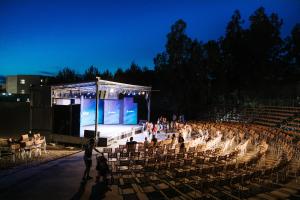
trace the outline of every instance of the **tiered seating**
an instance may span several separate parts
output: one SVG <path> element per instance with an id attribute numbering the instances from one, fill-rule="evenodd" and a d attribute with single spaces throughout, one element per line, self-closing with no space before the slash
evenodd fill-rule
<path id="1" fill-rule="evenodd" d="M 246 115 L 250 118 L 252 118 L 252 121 L 257 124 L 273 127 L 277 126 L 283 123 L 291 118 L 300 113 L 300 108 L 294 107 L 286 107 L 266 106 L 261 106 L 263 107 L 250 108 L 246 108 L 245 115 Z"/>
<path id="2" fill-rule="evenodd" d="M 300 117 L 295 117 L 295 118 L 287 122 L 287 124 L 283 126 L 284 128 L 289 130 L 295 132 L 295 133 L 299 138 L 300 136 Z"/>
<path id="3" fill-rule="evenodd" d="M 193 127 L 193 139 L 187 142 L 184 149 L 180 149 L 178 145 L 165 144 L 162 140 L 157 146 L 146 148 L 140 143 L 135 151 L 128 152 L 125 145 L 115 149 L 105 148 L 103 151 L 109 162 L 115 182 L 113 184 L 117 190 L 116 192 L 125 199 L 203 199 L 210 198 L 217 199 L 237 199 L 254 197 L 257 198 L 267 197 L 277 199 L 281 197 L 297 197 L 298 192 L 297 187 L 291 179 L 291 171 L 297 175 L 299 164 L 297 165 L 293 159 L 294 153 L 299 150 L 294 148 L 291 144 L 292 139 L 279 129 L 271 129 L 267 127 L 252 124 L 226 123 L 194 123 L 189 126 Z M 210 133 L 212 139 L 207 144 L 216 137 L 219 131 L 223 134 L 223 139 L 211 149 L 202 144 L 194 145 L 201 131 Z M 239 144 L 224 151 L 222 149 L 227 138 L 233 138 Z M 250 147 L 244 152 L 241 148 L 246 141 L 250 141 Z"/>

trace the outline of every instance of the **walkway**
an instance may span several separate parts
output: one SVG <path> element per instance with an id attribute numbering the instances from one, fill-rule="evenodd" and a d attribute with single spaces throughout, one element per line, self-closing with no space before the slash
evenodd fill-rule
<path id="1" fill-rule="evenodd" d="M 101 198 L 110 199 L 121 199 L 117 192 L 117 188 L 112 188 L 114 191 L 108 191 L 106 187 L 102 185 L 102 182 L 95 184 L 95 178 L 96 174 L 95 165 L 95 156 L 93 156 L 93 166 L 91 170 L 91 174 L 94 178 L 84 183 L 81 182 L 84 169 L 83 156 L 83 152 L 81 152 L 76 154 L 44 164 L 34 167 L 19 171 L 13 174 L 0 179 L 0 199 L 6 199 L 4 200 L 15 199 L 30 200 L 41 199 L 45 200 L 50 199 L 62 200 L 71 199 L 103 199 Z"/>

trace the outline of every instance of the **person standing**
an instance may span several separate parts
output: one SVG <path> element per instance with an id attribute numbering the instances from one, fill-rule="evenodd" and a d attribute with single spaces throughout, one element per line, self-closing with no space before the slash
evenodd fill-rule
<path id="1" fill-rule="evenodd" d="M 180 145 L 180 152 L 183 153 L 184 151 L 185 146 L 184 143 L 184 137 L 183 139 L 181 132 L 178 138 L 178 142 Z"/>
<path id="2" fill-rule="evenodd" d="M 145 137 L 144 144 L 144 148 L 147 149 L 148 149 L 149 145 L 149 142 L 147 137 Z"/>
<path id="3" fill-rule="evenodd" d="M 84 144 L 84 157 L 85 169 L 84 174 L 82 180 L 88 180 L 93 178 L 89 175 L 91 166 L 92 166 L 92 154 L 93 150 L 94 150 L 99 153 L 102 153 L 96 149 L 95 146 L 95 141 L 92 137 L 85 146 Z"/>

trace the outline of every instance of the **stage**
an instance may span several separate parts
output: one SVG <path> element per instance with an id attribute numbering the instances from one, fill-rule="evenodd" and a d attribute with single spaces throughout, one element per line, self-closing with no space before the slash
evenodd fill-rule
<path id="1" fill-rule="evenodd" d="M 141 125 L 121 125 L 123 124 L 115 125 L 110 125 L 98 124 L 98 132 L 100 132 L 100 137 L 103 138 L 107 138 L 108 140 L 108 144 L 110 144 L 115 140 L 119 140 L 130 137 L 134 135 L 143 131 L 143 126 Z M 84 135 L 84 130 L 95 130 L 95 125 L 91 125 L 87 126 L 82 126 L 81 129 L 81 134 Z"/>

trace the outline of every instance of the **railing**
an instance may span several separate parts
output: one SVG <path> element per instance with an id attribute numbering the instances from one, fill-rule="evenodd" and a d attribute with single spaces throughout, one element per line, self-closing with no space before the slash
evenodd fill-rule
<path id="1" fill-rule="evenodd" d="M 126 130 L 128 131 L 121 132 L 121 134 L 115 137 L 109 137 L 108 140 L 108 146 L 112 144 L 113 142 L 114 144 L 114 141 L 130 137 L 134 135 L 135 134 L 140 133 L 138 132 L 142 131 L 143 127 L 137 127 L 133 128 L 130 130 Z"/>

